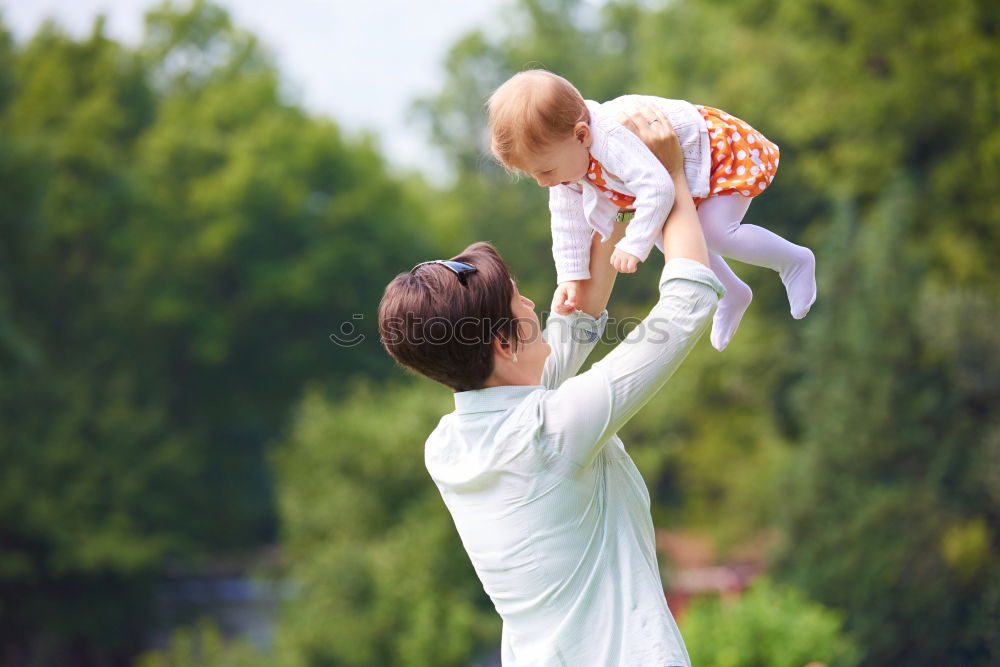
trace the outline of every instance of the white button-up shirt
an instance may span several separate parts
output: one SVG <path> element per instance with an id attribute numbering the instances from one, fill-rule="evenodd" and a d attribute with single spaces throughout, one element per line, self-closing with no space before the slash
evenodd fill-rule
<path id="1" fill-rule="evenodd" d="M 439 489 L 479 577 L 503 621 L 501 653 L 504 667 L 663 667 L 690 664 L 683 640 L 667 606 L 657 564 L 648 490 L 616 432 L 661 388 L 709 325 L 723 289 L 710 269 L 692 260 L 673 259 L 663 268 L 659 300 L 645 320 L 615 349 L 585 373 L 576 374 L 602 333 L 608 313 L 596 321 L 583 313 L 550 316 L 544 334 L 552 349 L 539 386 L 503 386 L 456 393 L 456 411 L 444 416 L 425 444 L 425 464 Z"/>

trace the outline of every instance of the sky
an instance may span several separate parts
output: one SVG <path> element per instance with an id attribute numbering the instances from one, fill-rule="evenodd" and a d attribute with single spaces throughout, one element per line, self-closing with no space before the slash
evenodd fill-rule
<path id="1" fill-rule="evenodd" d="M 473 29 L 497 24 L 503 9 L 512 0 L 434 0 L 427 2 L 392 0 L 214 0 L 229 11 L 236 24 L 256 34 L 274 55 L 293 98 L 312 113 L 329 115 L 349 131 L 372 130 L 378 134 L 384 155 L 396 166 L 422 169 L 432 180 L 443 183 L 443 164 L 426 143 L 425 130 L 407 118 L 411 103 L 416 98 L 434 93 L 443 80 L 443 60 L 456 39 Z M 95 17 L 103 13 L 106 17 L 106 34 L 125 43 L 136 43 L 141 40 L 143 14 L 160 0 L 0 0 L 3 21 L 20 42 L 30 37 L 45 19 L 51 17 L 72 35 L 84 36 L 90 32 Z"/>

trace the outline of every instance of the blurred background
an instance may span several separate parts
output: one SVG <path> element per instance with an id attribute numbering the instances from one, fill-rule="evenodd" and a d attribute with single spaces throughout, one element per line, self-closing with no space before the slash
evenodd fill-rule
<path id="1" fill-rule="evenodd" d="M 791 320 L 781 282 L 771 272 L 733 262 L 756 296 L 735 340 L 721 355 L 704 340 L 666 388 L 621 434 L 650 487 L 664 585 L 696 666 L 997 665 L 1000 636 L 1000 272 L 1000 12 L 987 0 L 929 3 L 916 0 L 498 0 L 464 3 L 229 2 L 4 2 L 0 4 L 0 665 L 7 667 L 498 666 L 499 625 L 423 464 L 422 441 L 453 402 L 447 390 L 395 368 L 378 344 L 374 315 L 383 288 L 395 274 L 424 259 L 452 256 L 474 240 L 491 240 L 509 261 L 522 291 L 544 305 L 554 285 L 545 190 L 498 170 L 486 154 L 483 103 L 493 88 L 519 69 L 539 65 L 568 77 L 591 100 L 643 92 L 720 107 L 745 119 L 781 146 L 783 160 L 776 182 L 751 208 L 747 219 L 817 251 L 820 298 L 805 321 Z M 636 274 L 620 279 L 609 310 L 619 319 L 643 315 L 655 296 L 656 254 Z"/>

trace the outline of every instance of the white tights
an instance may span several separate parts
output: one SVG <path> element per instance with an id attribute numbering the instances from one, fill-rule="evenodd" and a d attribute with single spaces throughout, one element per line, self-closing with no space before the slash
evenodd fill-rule
<path id="1" fill-rule="evenodd" d="M 772 269 L 778 273 L 786 289 L 792 315 L 796 320 L 805 317 L 816 298 L 815 257 L 809 249 L 792 243 L 762 227 L 741 223 L 751 200 L 740 195 L 711 196 L 699 205 L 698 212 L 709 251 L 711 267 L 727 291 L 726 296 L 721 300 L 713 322 L 711 341 L 713 346 L 721 351 L 729 344 L 752 298 L 752 291 L 728 266 L 721 256 Z"/>

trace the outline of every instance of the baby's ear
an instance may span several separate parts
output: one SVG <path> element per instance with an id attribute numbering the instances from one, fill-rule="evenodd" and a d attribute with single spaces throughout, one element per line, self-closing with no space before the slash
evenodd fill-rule
<path id="1" fill-rule="evenodd" d="M 585 148 L 589 148 L 592 141 L 591 130 L 589 124 L 584 121 L 579 121 L 574 128 L 574 137 L 583 144 Z"/>

